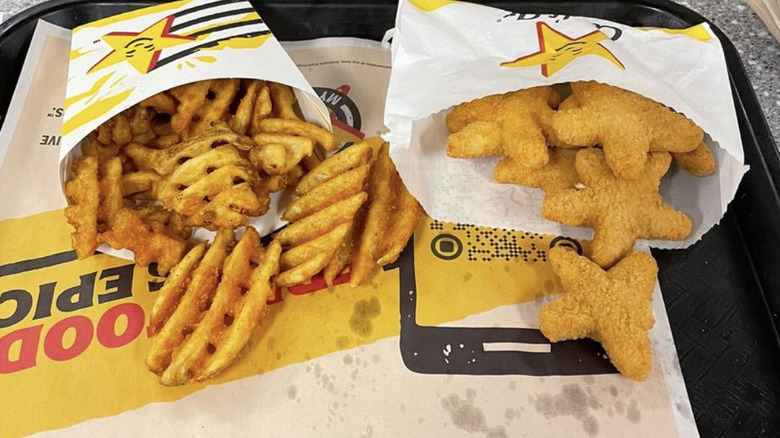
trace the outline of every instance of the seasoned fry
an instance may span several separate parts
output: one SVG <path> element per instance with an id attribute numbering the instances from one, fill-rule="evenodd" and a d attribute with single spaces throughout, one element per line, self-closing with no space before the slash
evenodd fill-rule
<path id="1" fill-rule="evenodd" d="M 321 165 L 312 170 L 303 177 L 296 188 L 296 195 L 303 196 L 312 189 L 338 175 L 367 163 L 371 158 L 373 152 L 369 143 L 365 141 L 353 145 L 334 155 L 327 160 L 323 161 Z"/>
<path id="2" fill-rule="evenodd" d="M 187 129 L 182 133 L 188 138 L 199 135 L 206 131 L 215 122 L 224 120 L 228 114 L 228 110 L 238 91 L 239 83 L 239 79 L 221 79 L 210 81 L 210 85 L 206 96 L 206 100 L 201 107 L 197 109 Z"/>
<path id="3" fill-rule="evenodd" d="M 97 174 L 98 170 L 98 162 L 95 157 L 85 156 L 76 161 L 73 167 L 74 178 L 66 184 L 65 191 L 69 206 L 65 208 L 64 213 L 68 221 L 76 229 L 71 235 L 72 246 L 80 260 L 93 255 L 97 247 L 97 223 L 99 199 L 99 187 Z"/>
<path id="4" fill-rule="evenodd" d="M 161 178 L 161 176 L 155 172 L 150 170 L 136 171 L 122 175 L 122 189 L 125 196 L 130 196 L 135 194 L 152 190 L 154 186 Z"/>
<path id="5" fill-rule="evenodd" d="M 136 164 L 140 170 L 153 170 L 162 175 L 168 175 L 185 162 L 214 148 L 218 145 L 227 143 L 243 150 L 248 150 L 255 146 L 253 141 L 247 137 L 234 133 L 223 123 L 219 123 L 201 135 L 165 149 L 158 150 L 131 143 L 125 148 L 125 152 Z"/>
<path id="6" fill-rule="evenodd" d="M 122 168 L 120 159 L 115 157 L 104 165 L 99 171 L 103 171 L 99 182 L 100 198 L 100 204 L 98 210 L 98 226 L 100 231 L 105 231 L 110 228 L 118 211 L 124 207 L 122 179 Z"/>
<path id="7" fill-rule="evenodd" d="M 329 253 L 337 248 L 348 232 L 351 227 L 349 223 L 344 223 L 323 235 L 301 245 L 293 248 L 285 252 L 280 259 L 280 269 L 284 271 L 297 266 L 313 258 L 317 255 L 323 253 Z M 322 267 L 313 273 L 316 274 Z"/>
<path id="8" fill-rule="evenodd" d="M 199 264 L 192 272 L 187 289 L 173 311 L 168 310 L 164 311 L 170 314 L 165 323 L 151 340 L 151 346 L 147 354 L 146 362 L 148 369 L 161 376 L 171 362 L 173 354 L 189 334 L 194 330 L 206 303 L 210 303 L 213 298 L 222 275 L 222 266 L 234 241 L 234 232 L 230 229 L 221 229 L 217 234 L 213 243 L 206 252 Z"/>
<path id="9" fill-rule="evenodd" d="M 211 85 L 211 80 L 205 80 L 184 85 L 171 89 L 170 94 L 174 96 L 179 102 L 175 114 L 172 115 L 171 121 L 171 125 L 175 133 L 182 133 L 188 126 L 198 110 L 202 107 L 206 100 L 207 94 Z"/>
<path id="10" fill-rule="evenodd" d="M 277 175 L 286 172 L 287 154 L 286 148 L 282 144 L 276 143 L 269 143 L 261 146 L 257 146 L 250 150 L 249 160 L 258 170 L 262 170 L 271 175 Z"/>
<path id="11" fill-rule="evenodd" d="M 224 145 L 188 160 L 160 182 L 157 193 L 160 200 L 166 207 L 188 218 L 190 224 L 209 227 L 240 226 L 248 224 L 248 216 L 256 216 L 266 212 L 270 204 L 270 198 L 260 199 L 252 188 L 259 182 L 258 176 L 247 161 L 241 158 L 237 150 L 232 145 Z"/>
<path id="12" fill-rule="evenodd" d="M 338 142 L 334 134 L 321 127 L 305 121 L 276 118 L 267 118 L 260 121 L 260 131 L 275 134 L 283 134 L 299 136 L 309 138 L 314 142 L 318 143 L 327 151 L 332 151 L 338 146 Z"/>
<path id="13" fill-rule="evenodd" d="M 243 292 L 248 289 L 252 270 L 252 263 L 258 263 L 260 259 L 260 241 L 259 234 L 249 226 L 232 252 L 227 257 L 224 264 L 221 279 L 212 301 L 191 335 L 185 339 L 181 346 L 177 350 L 169 366 L 162 375 L 161 380 L 162 385 L 178 385 L 187 383 L 196 372 L 195 368 L 211 354 L 218 344 L 218 340 L 225 327 L 225 315 L 233 316 L 238 312 Z"/>
<path id="14" fill-rule="evenodd" d="M 272 242 L 266 250 L 259 264 L 252 273 L 249 289 L 245 295 L 243 304 L 238 306 L 239 310 L 237 315 L 232 315 L 232 323 L 223 332 L 216 350 L 205 362 L 200 371 L 196 376 L 196 380 L 205 380 L 215 375 L 224 369 L 234 361 L 246 345 L 268 311 L 268 300 L 272 299 L 275 287 L 270 278 L 277 273 L 281 247 L 277 242 Z M 222 319 L 228 321 L 227 316 Z"/>
<path id="15" fill-rule="evenodd" d="M 363 229 L 352 260 L 350 285 L 354 287 L 364 282 L 374 270 L 382 245 L 383 236 L 392 225 L 391 220 L 394 205 L 397 195 L 392 186 L 395 170 L 389 155 L 389 148 L 386 143 L 380 149 L 376 160 L 373 165 L 368 187 L 369 204 L 366 215 L 365 224 Z"/>
<path id="16" fill-rule="evenodd" d="M 249 131 L 252 136 L 261 132 L 260 126 L 260 122 L 271 114 L 272 110 L 272 104 L 269 87 L 266 82 L 260 81 L 260 82 L 253 108 Z"/>
<path id="17" fill-rule="evenodd" d="M 297 101 L 292 89 L 286 85 L 272 82 L 268 83 L 270 91 L 272 103 L 272 117 L 282 119 L 300 120 L 294 111 L 294 107 Z"/>
<path id="18" fill-rule="evenodd" d="M 304 217 L 308 216 L 334 202 L 342 200 L 362 191 L 371 166 L 366 164 L 354 169 L 346 172 L 316 187 L 292 203 L 285 211 L 282 216 L 282 220 L 290 222 L 294 222 Z"/>
<path id="19" fill-rule="evenodd" d="M 394 211 L 394 215 L 393 219 L 394 225 L 391 232 L 385 232 L 379 257 L 377 261 L 377 265 L 382 266 L 392 263 L 396 261 L 409 239 L 414 233 L 416 227 L 422 214 L 422 209 L 419 203 L 408 191 L 401 180 L 399 175 L 396 174 L 394 179 L 396 180 L 394 185 L 397 192 L 396 198 L 399 206 Z"/>
<path id="20" fill-rule="evenodd" d="M 143 108 L 152 107 L 159 113 L 174 114 L 177 110 L 177 104 L 175 99 L 167 92 L 161 92 L 146 99 L 140 102 L 139 106 Z"/>
<path id="21" fill-rule="evenodd" d="M 253 149 L 259 149 L 255 156 L 256 163 L 253 161 L 256 167 L 264 169 L 268 174 L 274 174 L 285 173 L 289 171 L 306 157 L 311 155 L 313 151 L 313 143 L 311 139 L 304 137 L 299 137 L 291 135 L 261 133 L 252 137 L 257 146 Z M 284 149 L 284 153 L 276 146 L 273 153 L 264 150 L 270 145 L 281 145 Z M 284 159 L 280 160 L 283 155 Z"/>
<path id="22" fill-rule="evenodd" d="M 258 90 L 261 84 L 260 81 L 252 80 L 246 80 L 245 91 L 246 91 L 245 95 L 241 98 L 235 113 L 230 120 L 229 125 L 231 129 L 237 133 L 244 135 L 247 133 L 252 119 L 253 112 Z"/>
<path id="23" fill-rule="evenodd" d="M 136 212 L 128 208 L 124 208 L 116 214 L 112 228 L 112 235 L 123 247 L 133 251 L 136 262 L 139 266 L 146 266 L 152 262 L 157 262 L 159 272 L 166 273 L 182 259 L 186 246 L 186 241 L 168 236 L 162 232 L 153 229 L 144 223 Z"/>
<path id="24" fill-rule="evenodd" d="M 193 270 L 197 267 L 206 251 L 207 247 L 207 242 L 202 242 L 190 250 L 181 261 L 170 272 L 163 286 L 159 291 L 152 308 L 148 327 L 151 335 L 155 335 L 166 322 L 173 312 L 187 289 L 188 281 Z"/>
<path id="25" fill-rule="evenodd" d="M 366 192 L 361 192 L 343 200 L 338 202 L 316 213 L 290 225 L 280 231 L 276 236 L 276 238 L 282 246 L 295 246 L 313 239 L 328 231 L 336 226 L 350 221 L 360 207 L 366 201 L 367 197 Z"/>

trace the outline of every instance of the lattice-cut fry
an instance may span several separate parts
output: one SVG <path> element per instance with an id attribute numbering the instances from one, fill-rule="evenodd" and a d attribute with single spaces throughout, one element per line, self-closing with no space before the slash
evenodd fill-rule
<path id="1" fill-rule="evenodd" d="M 269 82 L 268 84 L 270 91 L 272 103 L 272 117 L 283 119 L 300 120 L 295 112 L 294 108 L 297 103 L 297 100 L 292 89 L 288 86 L 280 83 Z"/>
<path id="2" fill-rule="evenodd" d="M 213 123 L 226 119 L 229 108 L 235 97 L 238 91 L 239 85 L 239 79 L 219 79 L 210 81 L 210 85 L 206 97 L 206 99 L 202 106 L 196 110 L 194 117 L 191 119 L 190 126 L 182 133 L 187 139 L 201 134 L 211 127 Z"/>
<path id="3" fill-rule="evenodd" d="M 335 177 L 316 187 L 308 192 L 303 196 L 294 201 L 285 211 L 282 216 L 282 220 L 290 222 L 294 222 L 302 218 L 310 215 L 320 210 L 333 203 L 347 198 L 362 191 L 371 166 L 366 164 Z"/>
<path id="4" fill-rule="evenodd" d="M 145 224 L 136 212 L 128 208 L 123 208 L 115 216 L 111 231 L 112 238 L 134 253 L 136 263 L 140 266 L 146 266 L 152 262 L 157 262 L 159 272 L 166 273 L 181 260 L 186 248 L 186 242 L 167 235 L 162 232 L 153 230 L 151 226 Z"/>
<path id="5" fill-rule="evenodd" d="M 91 156 L 97 159 L 98 164 L 102 164 L 119 155 L 121 147 L 113 143 L 108 145 L 104 144 L 99 141 L 97 132 L 91 132 L 81 144 L 82 154 L 85 156 Z"/>
<path id="6" fill-rule="evenodd" d="M 130 108 L 128 113 L 131 118 L 130 121 L 131 131 L 134 136 L 150 132 L 151 130 L 151 122 L 153 114 L 153 111 L 141 106 L 135 106 Z"/>
<path id="7" fill-rule="evenodd" d="M 365 209 L 361 209 L 356 215 L 351 224 L 350 228 L 344 238 L 340 247 L 333 256 L 328 264 L 323 270 L 323 276 L 328 286 L 333 286 L 333 281 L 349 264 L 354 253 L 355 239 L 356 232 L 362 228 Z"/>
<path id="8" fill-rule="evenodd" d="M 304 137 L 308 138 L 317 143 L 327 151 L 333 151 L 339 144 L 335 135 L 324 128 L 311 123 L 299 120 L 295 120 L 276 118 L 266 118 L 260 121 L 260 130 L 267 133 L 292 135 Z"/>
<path id="9" fill-rule="evenodd" d="M 179 101 L 176 111 L 172 116 L 171 121 L 171 125 L 175 133 L 182 133 L 188 126 L 198 110 L 203 106 L 206 101 L 208 92 L 211 85 L 211 80 L 205 80 L 188 84 L 173 88 L 169 92 Z"/>
<path id="10" fill-rule="evenodd" d="M 180 143 L 181 141 L 181 135 L 173 133 L 172 134 L 160 135 L 149 141 L 149 146 L 150 146 L 156 149 L 165 149 Z"/>
<path id="11" fill-rule="evenodd" d="M 367 140 L 353 145 L 328 158 L 315 168 L 302 177 L 296 189 L 296 195 L 302 196 L 315 187 L 347 171 L 358 167 L 369 162 L 373 153 L 370 143 Z"/>
<path id="12" fill-rule="evenodd" d="M 215 375 L 231 364 L 239 355 L 241 351 L 246 345 L 268 311 L 268 301 L 273 298 L 275 288 L 271 278 L 277 273 L 281 247 L 277 242 L 272 242 L 266 249 L 257 267 L 252 272 L 249 289 L 245 295 L 243 304 L 239 306 L 238 314 L 227 314 L 222 318 L 227 326 L 221 335 L 215 352 L 208 358 L 195 378 L 202 381 Z M 228 320 L 233 322 L 227 325 Z"/>
<path id="13" fill-rule="evenodd" d="M 125 152 L 134 161 L 140 170 L 153 170 L 162 175 L 168 175 L 185 162 L 214 148 L 221 144 L 229 144 L 243 150 L 248 150 L 256 145 L 250 138 L 237 134 L 229 129 L 225 123 L 218 123 L 201 135 L 165 149 L 158 150 L 131 143 L 125 147 Z"/>
<path id="14" fill-rule="evenodd" d="M 269 175 L 262 172 L 260 183 L 255 186 L 255 191 L 258 196 L 258 198 L 263 199 L 264 194 L 266 194 L 278 192 L 288 187 L 288 174 L 273 175 Z"/>
<path id="15" fill-rule="evenodd" d="M 316 152 L 318 148 L 314 148 L 314 150 L 312 154 L 308 156 L 303 157 L 300 163 L 302 169 L 306 171 L 306 172 L 310 171 L 318 166 L 323 161 Z"/>
<path id="16" fill-rule="evenodd" d="M 122 188 L 124 196 L 131 196 L 139 193 L 153 190 L 154 186 L 162 177 L 154 171 L 148 170 L 126 173 L 122 177 Z"/>
<path id="17" fill-rule="evenodd" d="M 166 207 L 179 213 L 188 218 L 190 224 L 208 227 L 239 226 L 248 225 L 248 216 L 257 216 L 266 212 L 270 204 L 270 198 L 260 199 L 254 190 L 254 186 L 259 182 L 258 175 L 246 160 L 242 159 L 236 149 L 229 145 L 224 145 L 192 158 L 180 166 L 160 183 L 157 192 L 158 198 Z"/>
<path id="18" fill-rule="evenodd" d="M 301 245 L 284 252 L 280 260 L 280 269 L 284 274 L 284 271 L 298 266 L 322 253 L 329 253 L 339 246 L 350 229 L 350 223 L 344 223 L 336 227 L 332 230 L 320 236 Z M 312 274 L 316 274 L 322 267 Z"/>
<path id="19" fill-rule="evenodd" d="M 313 141 L 309 138 L 290 135 L 261 133 L 253 136 L 253 141 L 258 145 L 252 150 L 257 150 L 253 164 L 271 174 L 278 174 L 288 172 L 306 157 L 312 155 L 313 151 Z M 270 145 L 274 145 L 271 151 L 266 150 Z M 283 153 L 279 148 L 280 145 L 284 148 Z"/>
<path id="20" fill-rule="evenodd" d="M 286 183 L 286 187 L 294 188 L 298 183 L 302 177 L 305 173 L 304 169 L 299 165 L 292 168 L 285 176 Z"/>
<path id="21" fill-rule="evenodd" d="M 251 283 L 253 271 L 263 263 L 263 254 L 259 235 L 254 228 L 248 227 L 233 251 L 225 260 L 220 281 L 212 300 L 191 334 L 174 353 L 171 363 L 163 373 L 161 379 L 163 385 L 179 385 L 208 377 L 200 375 L 205 365 L 222 346 L 222 342 L 230 335 L 230 328 L 246 303 L 245 297 L 252 285 Z M 226 363 L 228 358 L 234 359 L 237 355 L 238 351 L 220 360 Z M 264 268 L 273 272 L 278 265 L 278 261 L 276 266 Z"/>
<path id="22" fill-rule="evenodd" d="M 275 143 L 269 143 L 261 146 L 257 146 L 250 150 L 249 157 L 250 162 L 259 170 L 262 170 L 270 175 L 276 175 L 285 173 L 285 169 L 287 160 L 287 151 L 283 144 Z"/>
<path id="23" fill-rule="evenodd" d="M 211 303 L 222 275 L 223 264 L 234 243 L 234 234 L 232 229 L 221 229 L 217 233 L 212 244 L 187 279 L 188 283 L 180 301 L 175 304 L 175 311 L 166 310 L 169 316 L 157 333 L 151 340 L 151 346 L 147 354 L 146 363 L 149 370 L 161 376 L 172 361 L 172 356 L 182 343 L 193 331 L 207 305 Z"/>
<path id="24" fill-rule="evenodd" d="M 716 171 L 716 162 L 712 151 L 706 143 L 702 142 L 697 148 L 692 151 L 685 153 L 672 153 L 673 161 L 682 169 L 695 176 L 703 177 L 711 175 Z"/>
<path id="25" fill-rule="evenodd" d="M 259 83 L 256 97 L 252 111 L 251 121 L 250 122 L 249 132 L 252 136 L 261 132 L 260 123 L 263 119 L 270 116 L 272 111 L 272 104 L 270 90 L 267 83 L 263 81 L 258 81 Z"/>
<path id="26" fill-rule="evenodd" d="M 168 235 L 182 240 L 186 240 L 190 238 L 192 234 L 192 226 L 189 225 L 184 217 L 175 212 L 167 210 L 159 204 L 142 204 L 134 208 L 143 221 L 150 226 L 154 232 L 164 233 Z"/>
<path id="27" fill-rule="evenodd" d="M 98 170 L 98 161 L 95 157 L 85 156 L 76 161 L 73 167 L 74 178 L 66 183 L 65 192 L 69 205 L 65 208 L 64 213 L 68 221 L 76 229 L 71 235 L 72 246 L 80 260 L 93 255 L 97 247 L 99 195 Z"/>
<path id="28" fill-rule="evenodd" d="M 241 98 L 235 113 L 230 120 L 229 123 L 230 128 L 237 133 L 244 135 L 246 134 L 250 126 L 252 119 L 253 111 L 258 91 L 261 86 L 261 82 L 254 80 L 245 80 L 245 93 Z"/>
<path id="29" fill-rule="evenodd" d="M 208 246 L 207 242 L 202 242 L 190 250 L 184 257 L 170 272 L 163 286 L 159 291 L 152 308 L 148 325 L 149 331 L 152 336 L 158 333 L 162 327 L 173 313 L 189 285 L 190 276 L 200 262 Z"/>
<path id="30" fill-rule="evenodd" d="M 156 110 L 158 113 L 175 114 L 177 110 L 177 101 L 167 92 L 161 92 L 146 99 L 140 102 L 138 106 L 146 108 L 150 107 Z"/>
<path id="31" fill-rule="evenodd" d="M 98 127 L 97 132 L 97 138 L 101 143 L 113 145 L 121 147 L 125 145 L 131 141 L 133 137 L 132 125 L 124 113 L 119 113 Z"/>
<path id="32" fill-rule="evenodd" d="M 104 232 L 110 229 L 114 221 L 116 214 L 124 207 L 122 173 L 122 166 L 119 158 L 115 157 L 99 168 L 100 179 L 99 183 L 100 197 L 100 204 L 98 210 L 98 227 L 99 231 Z"/>
<path id="33" fill-rule="evenodd" d="M 392 219 L 394 206 L 397 202 L 398 193 L 393 187 L 395 168 L 389 156 L 389 148 L 386 143 L 380 149 L 377 157 L 373 165 L 368 185 L 368 193 L 369 201 L 364 226 L 352 260 L 350 285 L 354 287 L 365 281 L 371 274 L 376 266 L 376 262 L 381 255 L 382 244 L 385 233 L 392 229 Z"/>
<path id="34" fill-rule="evenodd" d="M 404 185 L 399 175 L 395 172 L 394 179 L 394 190 L 397 194 L 395 197 L 397 205 L 393 210 L 393 224 L 392 229 L 385 231 L 377 262 L 377 265 L 382 266 L 392 263 L 396 261 L 407 244 L 411 236 L 413 235 L 422 213 L 422 208 L 419 203 L 408 191 Z"/>
<path id="35" fill-rule="evenodd" d="M 350 222 L 358 210 L 367 199 L 367 195 L 364 191 L 350 197 L 335 203 L 321 210 L 314 214 L 289 225 L 277 233 L 276 238 L 282 246 L 291 247 L 299 245 L 314 239 L 334 228 L 344 223 Z"/>

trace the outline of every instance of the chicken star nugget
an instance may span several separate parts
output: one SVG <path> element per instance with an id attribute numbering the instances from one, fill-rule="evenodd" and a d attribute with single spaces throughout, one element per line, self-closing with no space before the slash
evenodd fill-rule
<path id="1" fill-rule="evenodd" d="M 542 86 L 517 91 L 499 96 L 490 96 L 457 106 L 448 117 L 447 125 L 454 132 L 447 138 L 447 155 L 456 158 L 472 158 L 496 155 L 502 155 L 510 157 L 525 167 L 537 169 L 545 165 L 549 161 L 547 142 L 556 143 L 551 125 L 554 110 L 560 102 L 560 97 L 554 89 L 548 86 Z"/>
<path id="2" fill-rule="evenodd" d="M 552 124 L 555 135 L 561 142 L 574 146 L 586 147 L 599 145 L 603 147 L 607 161 L 611 169 L 619 176 L 630 179 L 637 178 L 643 171 L 649 152 L 660 151 L 679 153 L 689 152 L 697 148 L 703 140 L 703 131 L 691 120 L 652 100 L 635 93 L 605 84 L 590 81 L 571 83 L 572 93 L 576 98 L 576 102 L 555 113 L 552 118 Z"/>
<path id="3" fill-rule="evenodd" d="M 672 153 L 673 161 L 682 169 L 695 176 L 703 177 L 711 175 L 715 172 L 716 164 L 714 156 L 711 149 L 703 141 L 697 148 L 692 151 L 684 153 Z"/>
<path id="4" fill-rule="evenodd" d="M 598 265 L 566 248 L 556 247 L 549 251 L 550 261 L 566 293 L 542 308 L 539 317 L 540 331 L 552 342 L 590 337 L 601 343 L 614 366 L 628 378 L 639 381 L 646 380 L 650 372 L 652 364 L 652 352 L 648 333 L 654 324 L 651 303 L 658 268 L 655 261 L 649 254 L 635 253 L 628 255 L 608 271 L 602 270 Z"/>
<path id="5" fill-rule="evenodd" d="M 578 177 L 575 167 L 575 159 L 577 151 L 573 149 L 551 148 L 549 152 L 550 156 L 549 162 L 541 168 L 534 169 L 523 166 L 515 160 L 509 157 L 502 159 L 496 166 L 494 170 L 494 178 L 497 182 L 517 184 L 541 189 L 546 192 L 574 187 L 578 181 Z"/>
<path id="6" fill-rule="evenodd" d="M 543 203 L 542 214 L 546 219 L 572 226 L 586 226 L 594 229 L 595 235 L 592 247 L 592 258 L 600 267 L 609 268 L 631 250 L 638 239 L 682 240 L 690 234 L 692 226 L 691 220 L 685 214 L 665 205 L 659 191 L 660 181 L 670 166 L 671 156 L 664 152 L 651 153 L 643 171 L 637 179 L 629 180 L 615 176 L 609 168 L 603 150 L 589 148 L 578 151 L 575 160 L 575 166 L 581 181 L 585 187 L 581 189 L 566 189 L 547 193 Z"/>

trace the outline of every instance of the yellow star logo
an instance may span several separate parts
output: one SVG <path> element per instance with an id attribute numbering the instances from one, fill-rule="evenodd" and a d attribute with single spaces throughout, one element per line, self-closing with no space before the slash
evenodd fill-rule
<path id="1" fill-rule="evenodd" d="M 169 16 L 140 32 L 112 32 L 101 37 L 113 50 L 93 66 L 88 72 L 89 73 L 126 61 L 137 70 L 140 74 L 144 75 L 153 69 L 162 50 L 195 41 L 195 37 L 175 35 L 168 33 L 175 17 Z"/>
<path id="2" fill-rule="evenodd" d="M 520 57 L 512 61 L 501 63 L 502 67 L 518 67 L 541 66 L 542 75 L 546 77 L 551 76 L 579 57 L 587 55 L 596 55 L 608 60 L 621 69 L 625 69 L 624 65 L 606 48 L 599 43 L 609 38 L 599 30 L 576 38 L 571 38 L 553 29 L 543 22 L 537 22 L 537 29 L 540 48 L 538 52 Z"/>

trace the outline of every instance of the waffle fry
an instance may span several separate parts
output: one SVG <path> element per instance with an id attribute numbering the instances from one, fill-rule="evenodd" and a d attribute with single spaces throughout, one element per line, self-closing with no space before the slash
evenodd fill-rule
<path id="1" fill-rule="evenodd" d="M 97 222 L 99 200 L 98 169 L 98 160 L 94 157 L 87 156 L 76 161 L 73 167 L 75 177 L 66 184 L 65 191 L 69 206 L 65 208 L 64 213 L 68 221 L 75 229 L 71 236 L 72 245 L 79 259 L 83 259 L 92 255 L 97 247 L 97 235 L 98 231 Z"/>
<path id="2" fill-rule="evenodd" d="M 152 108 L 159 113 L 173 114 L 177 112 L 177 104 L 175 99 L 171 96 L 169 92 L 163 92 L 152 96 L 140 102 L 139 106 L 143 108 Z"/>
<path id="3" fill-rule="evenodd" d="M 250 126 L 252 119 L 254 107 L 258 92 L 261 86 L 261 81 L 250 80 L 244 81 L 245 89 L 245 94 L 240 100 L 235 113 L 230 120 L 229 125 L 234 132 L 244 135 L 246 134 Z"/>
<path id="4" fill-rule="evenodd" d="M 243 150 L 249 150 L 256 144 L 247 137 L 234 133 L 225 123 L 219 123 L 201 135 L 165 149 L 158 150 L 131 143 L 125 148 L 125 152 L 135 163 L 140 170 L 153 170 L 163 176 L 171 173 L 178 167 L 187 161 L 212 149 L 219 144 L 229 144 Z"/>
<path id="5" fill-rule="evenodd" d="M 221 121 L 227 118 L 229 108 L 235 97 L 238 91 L 239 83 L 239 79 L 220 79 L 211 81 L 207 92 L 205 101 L 196 111 L 187 130 L 181 133 L 184 139 L 199 135 L 206 131 L 215 122 Z"/>
<path id="6" fill-rule="evenodd" d="M 188 160 L 160 182 L 157 192 L 159 200 L 168 208 L 188 218 L 189 224 L 208 227 L 238 226 L 247 225 L 249 221 L 248 216 L 257 216 L 266 212 L 270 204 L 270 200 L 267 195 L 261 198 L 253 189 L 259 182 L 258 175 L 246 160 L 242 159 L 236 149 L 229 145 L 224 145 Z"/>
<path id="7" fill-rule="evenodd" d="M 261 132 L 260 127 L 260 122 L 271 114 L 272 110 L 272 104 L 270 90 L 266 82 L 258 81 L 259 83 L 257 94 L 254 104 L 249 128 L 249 132 L 252 136 Z"/>
<path id="8" fill-rule="evenodd" d="M 81 144 L 81 149 L 84 156 L 96 157 L 98 164 L 102 164 L 119 155 L 121 149 L 118 145 L 114 144 L 107 145 L 99 141 L 97 132 L 91 132 Z"/>
<path id="9" fill-rule="evenodd" d="M 233 239 L 231 231 L 222 229 L 210 250 L 205 251 L 205 246 L 194 248 L 169 277 L 156 300 L 150 320 L 150 330 L 155 333 L 147 359 L 148 368 L 161 376 L 162 385 L 180 385 L 209 378 L 223 370 L 238 356 L 267 311 L 267 300 L 273 296 L 271 277 L 277 271 L 281 249 L 278 243 L 273 243 L 263 252 L 259 235 L 251 226 L 228 256 L 228 245 Z"/>
<path id="10" fill-rule="evenodd" d="M 339 144 L 334 134 L 321 127 L 305 121 L 276 118 L 267 118 L 260 121 L 260 130 L 267 133 L 291 135 L 305 137 L 310 139 L 321 146 L 327 151 L 333 151 Z"/>
<path id="11" fill-rule="evenodd" d="M 286 85 L 272 82 L 268 84 L 272 102 L 272 117 L 281 119 L 300 120 L 300 119 L 295 112 L 294 107 L 297 103 L 297 100 L 291 88 Z"/>
<path id="12" fill-rule="evenodd" d="M 122 175 L 122 190 L 125 196 L 130 196 L 145 192 L 150 192 L 153 190 L 154 186 L 161 178 L 161 176 L 155 172 L 150 170 L 133 172 Z"/>
<path id="13" fill-rule="evenodd" d="M 144 223 L 136 211 L 128 208 L 122 208 L 116 215 L 111 230 L 111 239 L 133 252 L 137 265 L 146 266 L 152 262 L 158 262 L 158 272 L 165 274 L 180 261 L 186 248 L 186 241 L 166 235 L 163 230 L 155 228 Z"/>
<path id="14" fill-rule="evenodd" d="M 309 138 L 290 135 L 261 133 L 253 136 L 253 140 L 258 145 L 250 151 L 250 159 L 257 168 L 261 169 L 270 174 L 279 174 L 288 172 L 306 157 L 312 155 L 313 151 L 313 141 Z"/>
<path id="15" fill-rule="evenodd" d="M 353 145 L 327 159 L 318 166 L 313 169 L 302 178 L 296 188 L 296 195 L 302 196 L 315 187 L 342 173 L 362 165 L 368 163 L 374 153 L 369 142 L 364 141 Z"/>
<path id="16" fill-rule="evenodd" d="M 274 237 L 285 249 L 280 262 L 281 273 L 274 279 L 279 286 L 289 286 L 307 282 L 321 271 L 328 285 L 351 263 L 351 284 L 358 285 L 365 281 L 377 266 L 393 262 L 398 256 L 416 227 L 421 211 L 418 203 L 406 190 L 390 159 L 387 144 L 379 146 L 379 156 L 373 164 L 369 162 L 375 141 L 369 140 L 350 147 L 328 158 L 302 178 L 296 190 L 302 196 L 289 205 L 281 218 L 291 223 Z"/>
<path id="17" fill-rule="evenodd" d="M 230 229 L 222 229 L 217 233 L 213 242 L 196 266 L 191 263 L 184 264 L 178 272 L 166 281 L 153 307 L 150 321 L 155 321 L 152 332 L 151 346 L 147 354 L 146 363 L 150 371 L 160 375 L 168 368 L 174 352 L 194 329 L 199 320 L 205 304 L 211 302 L 222 274 L 222 266 L 234 242 L 234 232 Z M 178 302 L 166 298 L 157 305 L 160 296 L 166 297 L 171 294 L 178 295 L 178 292 L 171 292 L 167 290 L 186 286 L 186 290 Z"/>
<path id="18" fill-rule="evenodd" d="M 99 168 L 100 179 L 99 183 L 100 203 L 97 216 L 98 222 L 98 230 L 102 233 L 110 229 L 118 212 L 124 207 L 122 173 L 122 166 L 119 158 L 114 158 Z M 98 239 L 100 242 L 100 235 Z"/>
<path id="19" fill-rule="evenodd" d="M 196 113 L 206 101 L 207 94 L 211 85 L 211 80 L 205 80 L 188 84 L 171 89 L 169 93 L 179 101 L 176 111 L 172 116 L 171 121 L 171 126 L 176 133 L 183 133 L 192 120 Z"/>

